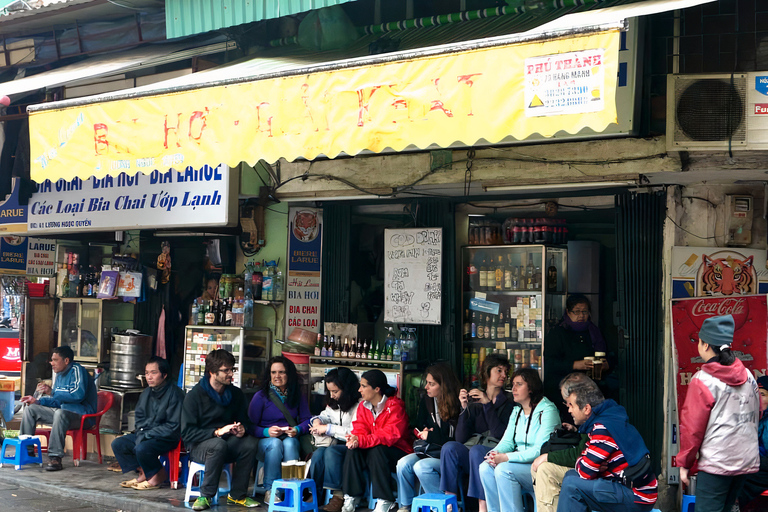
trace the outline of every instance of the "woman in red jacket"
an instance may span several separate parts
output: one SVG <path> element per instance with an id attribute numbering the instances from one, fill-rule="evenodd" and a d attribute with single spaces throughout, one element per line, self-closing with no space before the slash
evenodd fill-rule
<path id="1" fill-rule="evenodd" d="M 402 457 L 413 452 L 411 436 L 408 432 L 408 419 L 403 401 L 395 396 L 396 389 L 388 385 L 385 374 L 379 370 L 368 370 L 361 377 L 359 390 L 363 400 L 358 406 L 356 417 L 352 425 L 352 431 L 347 437 L 347 445 L 348 451 L 344 461 L 342 485 L 345 496 L 342 512 L 353 512 L 358 502 L 365 492 L 366 483 L 363 474 L 367 469 L 373 486 L 372 495 L 378 500 L 374 512 L 387 512 L 396 507 L 394 495 L 391 485 L 391 473 L 395 471 L 397 461 Z"/>

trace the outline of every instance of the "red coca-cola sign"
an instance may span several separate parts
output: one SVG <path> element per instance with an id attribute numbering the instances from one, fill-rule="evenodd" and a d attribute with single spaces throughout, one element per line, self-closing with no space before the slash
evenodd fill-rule
<path id="1" fill-rule="evenodd" d="M 678 395 L 678 407 L 682 406 L 690 378 L 699 370 L 704 362 L 699 355 L 698 350 L 699 329 L 706 318 L 730 314 L 734 317 L 735 327 L 734 338 L 730 348 L 749 370 L 765 373 L 768 362 L 768 357 L 766 353 L 766 342 L 768 338 L 768 307 L 765 295 L 751 295 L 753 296 L 679 299 L 672 301 L 672 332 L 678 367 L 676 383 Z"/>

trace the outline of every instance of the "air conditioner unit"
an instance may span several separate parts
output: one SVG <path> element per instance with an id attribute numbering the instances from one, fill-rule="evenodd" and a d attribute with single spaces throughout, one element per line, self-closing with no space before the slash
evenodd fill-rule
<path id="1" fill-rule="evenodd" d="M 747 74 L 703 74 L 699 75 L 669 75 L 667 85 L 667 150 L 672 151 L 687 151 L 738 150 L 748 149 L 748 137 L 747 92 L 749 81 Z"/>

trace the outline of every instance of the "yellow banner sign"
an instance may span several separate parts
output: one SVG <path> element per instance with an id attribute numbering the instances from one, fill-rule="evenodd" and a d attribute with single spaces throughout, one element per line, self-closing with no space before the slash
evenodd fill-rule
<path id="1" fill-rule="evenodd" d="M 32 180 L 83 178 L 160 170 L 266 160 L 335 157 L 342 153 L 354 155 L 366 150 L 377 152 L 435 145 L 446 148 L 452 144 L 496 143 L 510 138 L 522 140 L 536 134 L 549 138 L 559 132 L 574 134 L 587 127 L 597 133 L 616 121 L 615 89 L 618 65 L 619 31 L 614 31 L 543 42 L 522 43 L 348 69 L 262 80 L 34 113 L 30 117 Z"/>

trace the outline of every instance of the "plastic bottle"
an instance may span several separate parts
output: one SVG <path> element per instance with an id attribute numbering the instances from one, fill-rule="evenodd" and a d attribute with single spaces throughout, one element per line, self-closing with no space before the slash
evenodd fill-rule
<path id="1" fill-rule="evenodd" d="M 409 357 L 409 361 L 414 361 L 418 360 L 418 349 L 416 337 L 415 332 L 417 328 L 408 328 Z"/>
<path id="2" fill-rule="evenodd" d="M 262 292 L 262 300 L 270 301 L 274 300 L 273 295 L 273 279 L 274 275 L 273 271 L 274 267 L 274 261 L 266 262 L 266 266 L 263 273 Z"/>
<path id="3" fill-rule="evenodd" d="M 236 298 L 232 307 L 232 325 L 235 326 L 241 327 L 243 323 L 243 306 L 242 299 Z"/>
<path id="4" fill-rule="evenodd" d="M 278 301 L 284 301 L 284 281 L 283 274 L 281 270 L 277 265 L 274 268 L 275 275 L 273 277 L 273 300 Z"/>
<path id="5" fill-rule="evenodd" d="M 253 266 L 252 275 L 252 293 L 254 300 L 262 300 L 262 296 L 263 274 L 260 268 L 260 262 L 255 262 Z"/>
<path id="6" fill-rule="evenodd" d="M 253 270 L 252 263 L 248 262 L 245 266 L 243 277 L 244 281 L 244 291 L 246 295 L 252 288 L 252 280 Z"/>
<path id="7" fill-rule="evenodd" d="M 397 360 L 405 361 L 409 361 L 409 345 L 408 340 L 406 334 L 406 330 L 405 328 L 400 331 L 398 343 L 400 347 L 400 356 Z"/>
<path id="8" fill-rule="evenodd" d="M 253 298 L 246 297 L 244 301 L 243 316 L 244 314 L 243 323 L 243 327 L 248 328 L 253 327 Z"/>

